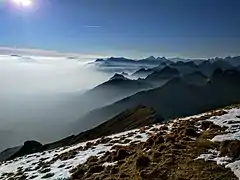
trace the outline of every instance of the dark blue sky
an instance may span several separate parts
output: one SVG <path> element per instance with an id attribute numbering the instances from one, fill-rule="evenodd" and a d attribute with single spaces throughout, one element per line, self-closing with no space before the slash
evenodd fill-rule
<path id="1" fill-rule="evenodd" d="M 10 6 L 9 0 L 0 0 L 0 46 L 7 47 L 32 48 L 50 50 L 56 50 L 62 52 L 73 52 L 135 57 L 152 55 L 167 56 L 198 57 L 206 57 L 235 55 L 240 54 L 240 0 L 35 0 L 35 11 L 29 9 L 21 10 Z"/>

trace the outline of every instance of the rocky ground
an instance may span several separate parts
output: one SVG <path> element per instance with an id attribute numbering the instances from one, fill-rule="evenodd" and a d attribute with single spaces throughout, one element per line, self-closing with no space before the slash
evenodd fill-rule
<path id="1" fill-rule="evenodd" d="M 221 109 L 194 116 L 172 120 L 166 123 L 147 126 L 137 129 L 105 137 L 71 146 L 56 149 L 40 153 L 33 154 L 2 163 L 0 166 L 0 179 L 61 179 L 82 180 L 113 179 L 160 180 L 207 179 L 211 179 L 228 180 L 240 178 L 240 164 L 239 160 L 240 156 L 240 106 L 233 106 Z"/>

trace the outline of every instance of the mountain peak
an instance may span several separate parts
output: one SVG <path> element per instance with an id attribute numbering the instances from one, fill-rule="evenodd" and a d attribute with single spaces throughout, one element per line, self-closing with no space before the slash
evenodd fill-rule
<path id="1" fill-rule="evenodd" d="M 158 57 L 150 56 L 144 59 L 147 60 L 153 60 L 164 61 L 168 60 L 163 56 L 164 57 Z"/>
<path id="2" fill-rule="evenodd" d="M 96 59 L 95 62 L 104 62 L 104 59 Z"/>
<path id="3" fill-rule="evenodd" d="M 171 66 L 168 66 L 164 67 L 161 71 L 162 73 L 169 74 L 179 74 L 179 71 L 175 68 L 169 67 Z"/>
<path id="4" fill-rule="evenodd" d="M 158 60 L 162 60 L 166 61 L 167 60 L 165 56 L 161 57 L 157 57 L 156 59 Z"/>
<path id="5" fill-rule="evenodd" d="M 157 59 L 153 56 L 150 56 L 145 59 L 151 60 L 155 60 Z"/>
<path id="6" fill-rule="evenodd" d="M 128 80 L 128 78 L 126 78 L 123 74 L 119 74 L 117 73 L 115 74 L 114 75 L 114 76 L 110 78 L 110 82 L 112 80 Z"/>

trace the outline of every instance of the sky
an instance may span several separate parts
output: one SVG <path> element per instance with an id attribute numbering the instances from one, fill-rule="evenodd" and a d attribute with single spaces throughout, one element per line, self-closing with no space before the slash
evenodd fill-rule
<path id="1" fill-rule="evenodd" d="M 123 0 L 33 0 L 33 6 L 26 8 L 18 7 L 11 2 L 13 0 L 0 0 L 0 53 L 10 49 L 14 50 L 18 48 L 28 50 L 33 54 L 33 49 L 44 54 L 49 52 L 60 53 L 71 53 L 84 54 L 96 56 L 123 56 L 137 58 L 152 55 L 157 56 L 176 57 L 174 56 L 197 58 L 236 55 L 240 54 L 240 0 Z"/>

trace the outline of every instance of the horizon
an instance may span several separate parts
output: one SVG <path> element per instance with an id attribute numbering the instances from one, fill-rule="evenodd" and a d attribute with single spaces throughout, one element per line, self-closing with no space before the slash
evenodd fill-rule
<path id="1" fill-rule="evenodd" d="M 2 47 L 1 47 L 0 48 L 0 55 L 16 55 L 25 56 L 44 57 L 53 57 L 51 58 L 58 57 L 75 57 L 81 59 L 90 59 L 94 60 L 99 59 L 105 59 L 113 57 L 116 58 L 123 58 L 137 60 L 146 58 L 151 57 L 157 58 L 160 57 L 164 57 L 168 59 L 173 59 L 177 58 L 182 59 L 187 59 L 191 60 L 198 59 L 209 60 L 207 59 L 221 58 L 223 59 L 227 57 L 235 57 L 240 56 L 240 52 L 239 54 L 222 56 L 202 57 L 190 57 L 176 56 L 172 56 L 170 57 L 163 54 L 161 55 L 151 55 L 151 54 L 143 56 L 131 56 L 111 55 L 113 54 L 106 55 L 100 54 L 98 55 L 93 53 L 93 54 L 84 53 L 72 52 L 61 52 L 54 50 L 37 49 L 25 48 Z"/>

